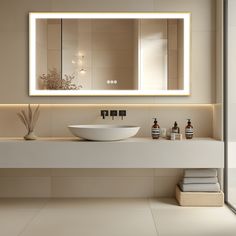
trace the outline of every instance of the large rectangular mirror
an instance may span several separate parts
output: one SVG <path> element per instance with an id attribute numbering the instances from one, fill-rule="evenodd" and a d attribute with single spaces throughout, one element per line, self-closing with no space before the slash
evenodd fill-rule
<path id="1" fill-rule="evenodd" d="M 127 95 L 131 96 L 146 95 L 162 96 L 175 95 L 184 96 L 190 94 L 190 80 L 189 76 L 190 52 L 190 13 L 184 13 L 30 13 L 30 95 L 46 95 L 68 96 L 81 95 L 86 96 L 91 95 L 114 96 Z"/>

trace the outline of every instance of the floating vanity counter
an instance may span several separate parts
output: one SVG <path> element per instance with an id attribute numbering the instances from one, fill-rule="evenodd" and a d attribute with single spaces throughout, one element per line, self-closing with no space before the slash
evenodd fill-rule
<path id="1" fill-rule="evenodd" d="M 196 138 L 192 140 L 173 141 L 165 140 L 153 140 L 149 138 L 140 138 L 136 137 L 121 141 L 109 142 L 98 142 L 86 141 L 70 138 L 45 138 L 35 141 L 25 141 L 21 139 L 0 139 L 0 148 L 1 152 L 0 159 L 0 168 L 224 168 L 224 147 L 223 142 L 209 138 Z"/>

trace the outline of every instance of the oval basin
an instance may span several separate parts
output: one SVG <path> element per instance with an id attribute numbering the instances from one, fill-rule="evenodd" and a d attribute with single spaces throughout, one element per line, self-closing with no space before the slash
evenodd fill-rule
<path id="1" fill-rule="evenodd" d="M 68 127 L 71 132 L 74 136 L 89 140 L 98 141 L 113 141 L 125 139 L 129 138 L 136 135 L 140 128 L 140 127 L 136 126 L 122 125 L 70 125 Z"/>

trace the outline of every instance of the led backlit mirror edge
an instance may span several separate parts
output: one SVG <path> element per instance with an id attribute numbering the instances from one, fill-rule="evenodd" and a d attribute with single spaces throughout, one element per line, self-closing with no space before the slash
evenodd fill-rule
<path id="1" fill-rule="evenodd" d="M 158 12 L 152 13 L 96 13 L 64 13 L 60 12 L 54 13 L 31 12 L 29 15 L 29 95 L 32 96 L 189 96 L 190 94 L 190 21 L 191 13 L 162 13 Z M 36 89 L 36 80 L 35 76 L 36 68 L 36 19 L 55 19 L 57 18 L 68 19 L 96 19 L 139 19 L 184 19 L 184 90 L 150 90 L 146 91 L 138 90 L 40 90 Z"/>

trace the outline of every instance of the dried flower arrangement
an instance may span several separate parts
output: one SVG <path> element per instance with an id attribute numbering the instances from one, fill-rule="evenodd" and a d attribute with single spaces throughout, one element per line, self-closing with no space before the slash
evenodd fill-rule
<path id="1" fill-rule="evenodd" d="M 42 78 L 44 85 L 44 87 L 49 90 L 78 90 L 82 88 L 82 85 L 78 85 L 78 86 L 72 82 L 75 78 L 75 76 L 73 75 L 66 75 L 65 73 L 65 78 L 61 78 L 60 72 L 59 74 L 56 69 L 57 68 L 53 68 L 52 71 L 51 69 L 47 75 L 43 74 L 40 77 L 41 80 Z"/>
<path id="2" fill-rule="evenodd" d="M 21 112 L 17 113 L 17 114 L 19 118 L 22 122 L 26 128 L 27 129 L 27 133 L 24 137 L 25 140 L 33 140 L 37 139 L 37 138 L 34 133 L 34 129 L 38 120 L 40 112 L 39 108 L 41 107 L 38 104 L 35 110 L 33 111 L 30 104 L 28 106 L 28 112 L 21 110 Z"/>

